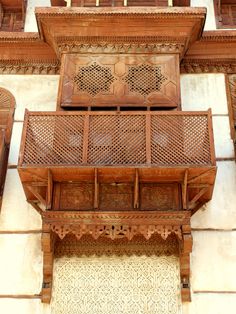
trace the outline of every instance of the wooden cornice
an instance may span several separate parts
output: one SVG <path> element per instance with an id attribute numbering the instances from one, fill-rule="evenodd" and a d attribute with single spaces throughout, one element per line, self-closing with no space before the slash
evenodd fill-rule
<path id="1" fill-rule="evenodd" d="M 169 45 L 178 43 L 181 44 L 174 53 L 178 53 L 182 57 L 189 46 L 201 37 L 202 32 L 205 20 L 206 12 L 205 8 L 167 8 L 153 7 L 99 8 L 76 8 L 36 8 L 36 16 L 39 28 L 40 37 L 52 47 L 59 56 L 61 52 L 65 52 L 61 47 L 62 44 L 66 45 L 69 42 L 75 42 L 77 45 L 87 43 L 96 45 L 97 43 L 110 44 L 118 44 L 121 42 L 127 42 L 131 45 L 144 44 L 147 42 L 151 44 L 168 44 L 167 48 L 161 51 L 155 51 L 155 53 L 170 53 Z"/>
<path id="2" fill-rule="evenodd" d="M 181 73 L 216 73 L 236 73 L 236 31 L 207 31 L 203 33 L 202 38 L 194 43 L 187 52 L 182 62 L 181 67 Z"/>
<path id="3" fill-rule="evenodd" d="M 78 32 L 75 26 L 76 20 L 80 20 L 80 16 L 86 15 L 83 8 L 37 8 L 38 21 L 40 28 L 40 33 L 8 32 L 0 32 L 0 74 L 58 74 L 60 66 L 60 57 L 55 53 L 64 52 L 83 53 L 87 48 L 91 52 L 95 51 L 101 53 L 112 48 L 117 53 L 126 53 L 137 49 L 141 52 L 170 53 L 178 53 L 183 50 L 188 42 L 181 37 L 176 36 L 176 30 L 175 26 L 169 33 L 155 33 L 155 36 L 134 36 L 126 36 L 122 31 L 118 37 L 112 39 L 108 45 L 103 44 L 110 39 L 109 34 L 106 36 L 84 36 L 78 36 Z M 236 73 L 236 30 L 222 30 L 220 31 L 205 31 L 200 39 L 196 38 L 195 42 L 188 43 L 188 49 L 181 63 L 181 73 Z M 151 21 L 156 14 L 161 21 L 175 18 L 182 19 L 184 15 L 193 18 L 197 16 L 197 13 L 191 13 L 192 9 L 184 8 L 161 9 L 159 13 L 154 13 L 156 8 L 152 8 L 153 15 L 149 12 Z M 135 12 L 134 8 L 127 8 L 110 13 L 110 9 L 104 11 L 105 16 L 112 16 L 118 14 L 119 17 L 124 15 L 124 10 Z M 148 11 L 146 7 L 143 13 L 134 13 L 135 17 L 142 15 L 148 17 Z M 86 12 L 98 12 L 97 14 L 104 17 L 101 10 L 90 9 Z M 133 45 L 128 41 L 133 40 Z M 74 20 L 70 26 L 69 23 Z"/>
<path id="4" fill-rule="evenodd" d="M 0 32 L 0 74 L 58 74 L 60 66 L 56 55 L 52 48 L 49 45 L 39 38 L 39 33 L 5 32 Z"/>

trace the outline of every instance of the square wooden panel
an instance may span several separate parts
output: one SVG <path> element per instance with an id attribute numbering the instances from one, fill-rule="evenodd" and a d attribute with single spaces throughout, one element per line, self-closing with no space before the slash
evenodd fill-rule
<path id="1" fill-rule="evenodd" d="M 88 55 L 66 54 L 63 59 L 62 69 L 58 102 L 59 107 L 65 108 L 72 107 L 101 107 L 112 106 L 139 107 L 143 106 L 148 107 L 169 107 L 176 108 L 179 104 L 179 61 L 177 55 L 114 55 Z"/>
<path id="2" fill-rule="evenodd" d="M 93 209 L 94 191 L 94 185 L 90 183 L 86 183 L 82 182 L 83 183 L 57 183 L 55 184 L 54 193 L 54 204 L 53 209 L 56 210 L 89 210 Z"/>
<path id="3" fill-rule="evenodd" d="M 144 210 L 179 210 L 180 208 L 180 203 L 181 199 L 180 194 L 180 189 L 178 184 L 153 184 L 148 183 L 144 184 L 141 184 L 140 190 L 141 204 L 141 209 Z"/>
<path id="4" fill-rule="evenodd" d="M 133 186 L 132 184 L 120 183 L 112 183 L 110 184 L 100 184 L 99 191 L 100 198 L 99 201 L 99 209 L 104 210 L 115 210 L 119 211 L 126 210 L 132 210 L 133 208 Z"/>

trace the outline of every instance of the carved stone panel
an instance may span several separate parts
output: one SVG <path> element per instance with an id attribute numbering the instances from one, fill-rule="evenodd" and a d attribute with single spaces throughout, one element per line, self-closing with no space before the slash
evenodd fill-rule
<path id="1" fill-rule="evenodd" d="M 85 55 L 69 54 L 64 56 L 61 77 L 59 96 L 59 106 L 66 108 L 70 107 L 107 106 L 117 106 L 174 107 L 179 106 L 179 64 L 177 55 Z"/>

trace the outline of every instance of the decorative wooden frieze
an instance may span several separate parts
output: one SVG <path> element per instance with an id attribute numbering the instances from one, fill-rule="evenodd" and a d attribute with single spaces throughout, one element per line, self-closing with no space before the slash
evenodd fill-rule
<path id="1" fill-rule="evenodd" d="M 82 56 L 75 54 L 64 54 L 61 76 L 60 91 L 58 102 L 60 106 L 64 108 L 68 107 L 93 106 L 123 106 L 128 107 L 141 106 L 154 107 L 152 106 L 171 107 L 177 107 L 179 103 L 179 63 L 177 55 L 162 55 L 158 56 L 152 55 L 103 55 L 99 54 Z"/>
<path id="2" fill-rule="evenodd" d="M 13 118 L 15 106 L 15 100 L 12 94 L 7 90 L 3 88 L 0 88 L 0 206 L 2 198 L 5 179 L 7 169 L 7 165 L 9 152 L 11 136 L 13 124 Z"/>
<path id="3" fill-rule="evenodd" d="M 53 74 L 51 75 L 59 74 L 60 70 L 60 62 L 55 60 L 50 61 L 44 60 L 43 61 L 37 60 L 1 60 L 0 63 L 0 74 L 25 74 L 44 75 L 48 75 Z"/>
<path id="4" fill-rule="evenodd" d="M 157 37 L 145 38 L 142 35 L 140 38 L 130 37 L 120 37 L 112 41 L 105 37 L 101 39 L 89 37 L 87 38 L 80 38 L 76 37 L 71 39 L 71 37 L 63 37 L 57 39 L 58 50 L 60 54 L 67 53 L 77 53 L 84 54 L 88 53 L 113 54 L 125 54 L 129 53 L 142 54 L 181 54 L 184 48 L 184 43 L 174 37 L 170 38 Z"/>
<path id="5" fill-rule="evenodd" d="M 212 60 L 208 59 L 198 59 L 200 60 L 194 59 L 184 59 L 181 63 L 180 68 L 180 72 L 183 73 L 220 73 L 231 74 L 236 73 L 236 59 L 229 60 L 225 59 L 217 59 L 213 58 Z"/>

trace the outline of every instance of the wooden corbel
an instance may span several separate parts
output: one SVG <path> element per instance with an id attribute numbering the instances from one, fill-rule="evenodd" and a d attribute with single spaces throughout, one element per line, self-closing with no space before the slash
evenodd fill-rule
<path id="1" fill-rule="evenodd" d="M 28 182 L 23 184 L 28 193 L 30 193 L 30 197 L 28 197 L 28 201 L 40 215 L 41 214 L 46 210 L 50 210 L 52 208 L 52 204 L 53 184 L 53 178 L 50 169 L 48 169 L 48 176 L 47 181 L 39 182 Z M 45 193 L 43 192 L 43 188 L 45 189 Z"/>

